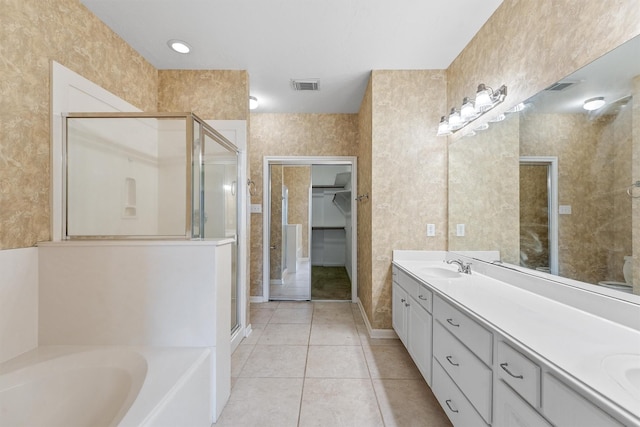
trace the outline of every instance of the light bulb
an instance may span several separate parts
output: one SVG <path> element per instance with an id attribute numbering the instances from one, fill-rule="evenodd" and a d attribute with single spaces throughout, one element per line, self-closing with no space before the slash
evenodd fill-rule
<path id="1" fill-rule="evenodd" d="M 586 99 L 588 100 L 584 101 L 583 108 L 588 111 L 591 111 L 596 110 L 604 106 L 605 102 L 604 97 L 593 97 L 595 98 Z"/>

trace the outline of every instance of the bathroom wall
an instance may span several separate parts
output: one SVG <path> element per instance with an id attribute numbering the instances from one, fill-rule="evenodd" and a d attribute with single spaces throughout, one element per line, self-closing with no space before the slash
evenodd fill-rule
<path id="1" fill-rule="evenodd" d="M 358 296 L 368 320 L 372 318 L 372 224 L 372 161 L 373 113 L 372 79 L 370 78 L 360 108 L 357 119 L 358 131 L 358 162 L 357 179 L 358 187 L 356 196 L 368 194 L 369 198 L 363 199 L 357 203 L 357 232 L 358 258 L 357 262 Z"/>
<path id="2" fill-rule="evenodd" d="M 309 226 L 309 189 L 311 185 L 311 166 L 285 166 L 283 169 L 283 179 L 284 185 L 289 189 L 288 224 L 301 224 L 302 234 L 301 238 L 302 250 L 302 257 L 307 258 L 310 256 L 309 251 L 309 238 L 308 234 Z"/>
<path id="3" fill-rule="evenodd" d="M 274 165 L 271 167 L 270 180 L 270 190 L 272 195 L 270 203 L 270 240 L 269 245 L 276 248 L 270 250 L 270 279 L 273 281 L 280 281 L 284 278 L 282 276 L 283 270 L 283 253 L 284 248 L 283 241 L 283 234 L 282 217 L 283 213 L 282 206 L 282 201 L 284 196 L 283 187 L 283 165 Z"/>
<path id="4" fill-rule="evenodd" d="M 635 0 L 580 1 L 570 0 L 541 0 L 534 2 L 519 0 L 504 0 L 502 4 L 447 70 L 448 85 L 447 89 L 449 106 L 460 105 L 463 97 L 475 93 L 477 83 L 484 83 L 495 88 L 505 83 L 508 87 L 508 95 L 504 103 L 496 108 L 496 113 L 501 112 L 530 97 L 562 78 L 640 33 L 640 4 Z M 505 221 L 509 221 L 509 213 L 505 211 L 505 216 L 495 218 L 491 223 L 485 224 L 488 234 L 500 234 Z M 494 169 L 517 177 L 517 163 L 505 163 L 492 160 Z M 505 199 L 518 200 L 517 185 L 511 195 L 504 194 Z M 458 141 L 471 147 L 475 143 L 473 138 Z"/>
<path id="5" fill-rule="evenodd" d="M 249 92 L 249 76 L 247 70 L 159 70 L 158 75 L 158 96 L 157 111 L 174 112 L 192 112 L 204 120 L 248 120 L 249 114 L 248 106 Z"/>
<path id="6" fill-rule="evenodd" d="M 519 192 L 520 196 L 519 211 L 520 241 L 520 262 L 529 268 L 550 267 L 549 234 L 549 202 L 548 179 L 548 165 L 521 164 L 519 170 Z"/>
<path id="7" fill-rule="evenodd" d="M 251 198 L 251 204 L 263 204 L 263 173 L 262 169 L 264 156 L 353 156 L 357 155 L 358 138 L 357 115 L 353 114 L 270 114 L 252 113 L 250 117 L 251 129 L 249 148 L 250 177 L 255 183 L 256 195 Z M 262 296 L 262 261 L 262 214 L 252 214 L 251 219 L 250 272 L 251 296 Z"/>
<path id="8" fill-rule="evenodd" d="M 50 209 L 49 202 L 50 180 L 49 166 L 50 122 L 49 116 L 50 80 L 50 61 L 54 60 L 84 76 L 143 110 L 155 111 L 157 99 L 157 71 L 118 36 L 76 0 L 41 1 L 37 0 L 11 0 L 3 2 L 0 23 L 0 39 L 12 43 L 2 43 L 0 50 L 0 91 L 2 95 L 0 102 L 0 127 L 2 134 L 0 141 L 0 206 L 0 249 L 31 247 L 38 241 L 50 239 Z"/>
<path id="9" fill-rule="evenodd" d="M 403 71 L 377 70 L 372 72 L 372 97 L 371 178 L 370 199 L 358 205 L 371 204 L 371 307 L 365 307 L 372 329 L 391 329 L 391 270 L 392 250 L 399 248 L 410 250 L 445 250 L 447 245 L 447 140 L 436 136 L 438 118 L 446 108 L 446 79 L 444 70 L 419 70 Z M 427 223 L 435 223 L 436 237 L 426 237 Z M 360 282 L 358 286 L 370 286 L 365 282 Z M 358 189 L 360 194 L 367 189 Z"/>

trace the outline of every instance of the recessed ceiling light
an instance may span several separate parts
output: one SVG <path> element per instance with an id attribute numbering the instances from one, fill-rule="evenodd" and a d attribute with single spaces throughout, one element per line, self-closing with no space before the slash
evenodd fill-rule
<path id="1" fill-rule="evenodd" d="M 595 98 L 586 99 L 588 100 L 584 101 L 583 108 L 588 111 L 591 111 L 596 110 L 602 107 L 605 103 L 604 97 L 593 97 Z"/>
<path id="2" fill-rule="evenodd" d="M 170 48 L 176 52 L 183 54 L 187 54 L 191 51 L 191 47 L 185 42 L 180 40 L 173 39 L 168 41 L 167 44 Z"/>

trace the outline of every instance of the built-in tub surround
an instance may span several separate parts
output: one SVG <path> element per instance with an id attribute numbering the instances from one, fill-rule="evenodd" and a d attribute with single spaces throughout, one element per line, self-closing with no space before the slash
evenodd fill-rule
<path id="1" fill-rule="evenodd" d="M 424 267 L 444 268 L 443 258 L 435 262 L 433 254 L 423 253 L 422 261 L 418 252 L 406 251 L 394 251 L 394 264 L 418 280 L 428 284 L 434 295 L 458 307 L 486 328 L 508 340 L 520 351 L 528 352 L 542 367 L 545 378 L 551 375 L 625 425 L 640 425 L 640 394 L 629 381 L 624 381 L 624 370 L 640 363 L 640 298 L 632 295 L 618 298 L 598 294 L 581 287 L 579 283 L 567 280 L 560 285 L 545 274 L 533 275 L 452 253 L 447 254 L 446 258 L 461 258 L 466 262 L 472 262 L 472 274 L 453 278 L 433 277 Z M 638 359 L 626 368 L 614 369 L 610 367 L 612 358 L 621 355 L 634 355 Z M 539 409 L 546 417 L 545 408 Z"/>
<path id="2" fill-rule="evenodd" d="M 54 346 L 42 346 L 0 365 L 0 426 L 33 426 L 37 425 L 106 427 L 113 426 L 125 427 L 183 425 L 206 427 L 211 425 L 210 378 L 211 350 L 204 348 L 182 348 Z"/>
<path id="3" fill-rule="evenodd" d="M 212 422 L 221 412 L 230 394 L 230 357 L 231 243 L 230 239 L 193 241 L 66 241 L 40 244 L 38 257 L 39 287 L 38 342 L 40 346 L 55 345 L 119 345 L 169 347 L 201 347 L 211 349 L 211 380 L 209 384 L 213 401 Z"/>

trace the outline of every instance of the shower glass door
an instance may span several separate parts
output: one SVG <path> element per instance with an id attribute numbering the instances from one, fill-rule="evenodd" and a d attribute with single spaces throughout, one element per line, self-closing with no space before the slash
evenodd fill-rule
<path id="1" fill-rule="evenodd" d="M 209 239 L 232 239 L 231 321 L 231 333 L 239 327 L 238 276 L 237 272 L 238 260 L 238 238 L 237 234 L 238 200 L 238 154 L 235 147 L 228 146 L 205 128 L 201 128 L 202 149 L 194 157 L 200 166 L 193 170 L 199 170 L 199 182 L 194 185 L 194 202 L 199 199 L 200 211 L 199 215 L 194 214 L 193 222 L 194 226 L 194 237 L 197 226 L 198 235 L 202 238 Z"/>

